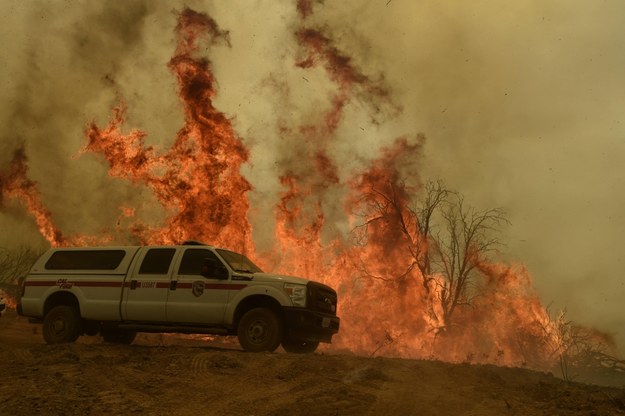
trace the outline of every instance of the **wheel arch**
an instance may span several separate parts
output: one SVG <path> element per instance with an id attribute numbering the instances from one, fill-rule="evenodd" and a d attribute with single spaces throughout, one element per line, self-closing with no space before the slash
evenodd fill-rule
<path id="1" fill-rule="evenodd" d="M 234 311 L 232 324 L 234 328 L 237 328 L 241 317 L 247 312 L 252 309 L 260 307 L 266 308 L 271 310 L 277 315 L 281 322 L 284 322 L 284 311 L 282 305 L 273 297 L 266 295 L 257 294 L 248 296 L 240 301 Z"/>
<path id="2" fill-rule="evenodd" d="M 49 311 L 53 308 L 57 306 L 63 305 L 75 307 L 78 311 L 80 316 L 80 304 L 77 298 L 73 293 L 66 291 L 59 291 L 52 294 L 46 299 L 44 303 L 43 316 L 45 317 Z"/>

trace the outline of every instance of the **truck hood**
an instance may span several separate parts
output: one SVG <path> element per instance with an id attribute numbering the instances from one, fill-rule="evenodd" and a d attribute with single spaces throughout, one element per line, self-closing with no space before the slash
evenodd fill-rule
<path id="1" fill-rule="evenodd" d="M 253 273 L 253 280 L 259 282 L 282 282 L 286 283 L 307 284 L 310 280 L 299 277 L 269 273 Z"/>

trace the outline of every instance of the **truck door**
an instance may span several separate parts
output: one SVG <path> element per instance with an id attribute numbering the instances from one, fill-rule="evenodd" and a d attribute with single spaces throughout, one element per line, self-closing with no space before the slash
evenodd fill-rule
<path id="1" fill-rule="evenodd" d="M 133 321 L 166 322 L 166 307 L 172 272 L 172 261 L 176 252 L 175 248 L 158 247 L 145 250 L 139 253 L 138 261 L 124 285 L 124 294 L 122 304 L 122 313 L 123 319 Z"/>
<path id="2" fill-rule="evenodd" d="M 223 323 L 226 306 L 228 302 L 229 291 L 231 284 L 228 269 L 212 250 L 203 248 L 186 248 L 174 273 L 167 301 L 167 320 L 172 323 L 188 323 L 219 324 Z"/>

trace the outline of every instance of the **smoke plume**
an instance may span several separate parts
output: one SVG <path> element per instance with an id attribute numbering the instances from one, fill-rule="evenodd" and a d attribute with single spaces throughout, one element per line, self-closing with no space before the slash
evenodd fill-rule
<path id="1" fill-rule="evenodd" d="M 479 208 L 504 206 L 513 225 L 506 232 L 508 258 L 526 264 L 545 303 L 553 303 L 554 309 L 566 306 L 574 320 L 615 332 L 624 325 L 619 301 L 625 292 L 618 272 L 625 267 L 625 257 L 619 254 L 625 204 L 621 191 L 625 176 L 619 169 L 625 152 L 622 111 L 625 107 L 622 76 L 625 72 L 623 3 L 617 0 L 595 3 L 561 0 L 547 4 L 533 0 L 504 6 L 492 1 L 457 3 L 389 1 L 371 2 L 227 2 L 91 2 L 84 0 L 23 2 L 5 1 L 0 32 L 6 58 L 0 70 L 3 102 L 0 108 L 0 170 L 3 190 L 0 217 L 1 245 L 58 243 L 87 236 L 108 236 L 107 243 L 129 243 L 145 238 L 147 227 L 162 228 L 177 209 L 162 203 L 164 196 L 147 185 L 168 171 L 158 166 L 181 140 L 180 131 L 191 116 L 179 98 L 180 82 L 172 73 L 172 56 L 194 46 L 191 59 L 206 59 L 214 77 L 213 108 L 230 122 L 233 134 L 246 150 L 235 157 L 242 179 L 248 182 L 250 236 L 260 251 L 272 249 L 275 230 L 292 232 L 300 226 L 310 226 L 295 237 L 317 233 L 328 251 L 352 227 L 344 206 L 350 180 L 363 172 L 401 137 L 420 150 L 402 163 L 399 174 L 416 185 L 428 178 L 441 178 Z M 152 164 L 138 177 L 110 176 L 111 163 L 103 152 L 83 152 L 94 132 L 107 129 L 115 107 L 124 115 L 116 133 L 125 138 L 139 133 L 136 149 Z M 179 14 L 187 6 L 214 19 L 216 37 L 197 45 L 182 45 L 174 32 Z M 8 190 L 18 177 L 29 196 L 17 197 Z M 46 221 L 31 213 L 40 210 Z"/>

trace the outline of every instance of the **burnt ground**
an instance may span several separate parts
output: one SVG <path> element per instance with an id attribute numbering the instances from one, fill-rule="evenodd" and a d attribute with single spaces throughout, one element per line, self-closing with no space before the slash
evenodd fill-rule
<path id="1" fill-rule="evenodd" d="M 550 374 L 518 369 L 464 364 L 456 365 L 434 361 L 360 357 L 346 354 L 320 353 L 301 355 L 283 353 L 245 353 L 232 339 L 206 340 L 188 337 L 152 334 L 139 336 L 132 346 L 104 344 L 97 337 L 82 337 L 76 344 L 49 346 L 44 344 L 39 325 L 30 324 L 10 310 L 0 319 L 0 415 L 7 415 L 298 415 L 524 415 L 625 415 L 625 389 L 566 382 Z"/>

